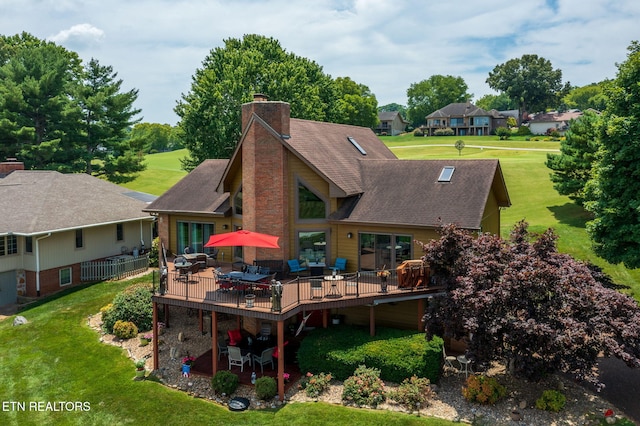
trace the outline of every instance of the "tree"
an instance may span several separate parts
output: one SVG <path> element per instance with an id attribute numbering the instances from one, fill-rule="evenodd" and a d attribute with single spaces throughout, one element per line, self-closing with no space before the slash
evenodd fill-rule
<path id="1" fill-rule="evenodd" d="M 550 178 L 554 184 L 554 189 L 561 195 L 565 195 L 575 201 L 578 205 L 583 206 L 585 201 L 585 188 L 588 182 L 592 177 L 592 170 L 599 156 L 600 143 L 598 137 L 600 130 L 600 117 L 598 113 L 588 110 L 580 117 L 571 121 L 569 129 L 565 134 L 566 139 L 560 142 L 560 154 L 547 154 L 546 166 L 553 171 Z"/>
<path id="2" fill-rule="evenodd" d="M 566 94 L 562 100 L 567 109 L 577 109 L 584 111 L 591 109 L 598 111 L 603 111 L 606 106 L 606 98 L 604 94 L 604 86 L 609 83 L 605 80 L 604 82 L 591 84 L 586 86 L 573 88 Z"/>
<path id="3" fill-rule="evenodd" d="M 588 201 L 584 205 L 594 216 L 593 220 L 587 224 L 587 229 L 594 244 L 594 251 L 609 262 L 615 264 L 622 262 L 628 268 L 640 268 L 640 200 L 638 196 L 640 192 L 640 107 L 640 44 L 635 40 L 628 48 L 629 52 L 626 61 L 618 65 L 618 72 L 615 81 L 604 91 L 608 99 L 606 108 L 602 118 L 603 125 L 599 136 L 603 154 L 594 168 L 593 178 L 587 185 Z"/>
<path id="4" fill-rule="evenodd" d="M 122 80 L 117 79 L 117 74 L 111 66 L 102 66 L 93 57 L 85 67 L 81 83 L 76 94 L 76 99 L 80 109 L 80 132 L 76 142 L 84 155 L 84 172 L 88 174 L 105 175 L 111 182 L 120 183 L 129 181 L 135 178 L 137 172 L 144 170 L 140 146 L 136 143 L 131 144 L 127 143 L 128 131 L 132 125 L 140 120 L 132 118 L 141 111 L 133 108 L 133 104 L 137 98 L 139 92 L 135 89 L 125 92 L 121 92 Z"/>
<path id="5" fill-rule="evenodd" d="M 153 153 L 177 150 L 182 148 L 183 144 L 178 131 L 169 124 L 147 123 L 139 123 L 134 126 L 129 137 L 132 139 L 142 138 L 145 153 Z"/>
<path id="6" fill-rule="evenodd" d="M 494 235 L 482 234 L 475 238 L 470 232 L 448 225 L 442 227 L 440 239 L 423 244 L 424 260 L 429 263 L 433 279 L 444 288 L 445 295 L 430 302 L 425 315 L 427 339 L 434 334 L 467 341 L 470 358 L 481 364 L 496 360 L 506 360 L 511 373 L 534 381 L 557 371 L 573 375 L 577 380 L 584 380 L 599 385 L 596 365 L 601 354 L 618 357 L 631 367 L 640 367 L 640 308 L 635 300 L 603 285 L 599 280 L 602 274 L 565 254 L 557 253 L 556 236 L 551 229 L 538 236 L 529 235 L 525 221 L 514 226 L 509 242 Z"/>
<path id="7" fill-rule="evenodd" d="M 66 117 L 72 113 L 74 106 L 71 95 L 78 75 L 81 69 L 81 62 L 76 54 L 52 43 L 39 40 L 27 33 L 10 37 L 0 36 L 0 111 L 0 137 L 3 141 L 2 148 L 3 157 L 16 156 L 23 160 L 26 168 L 55 168 L 59 164 L 67 164 L 69 152 L 65 144 L 69 142 L 68 134 L 73 132 L 74 126 Z"/>
<path id="8" fill-rule="evenodd" d="M 498 111 L 504 111 L 516 109 L 518 108 L 518 103 L 512 99 L 510 99 L 508 95 L 504 93 L 501 93 L 497 95 L 488 94 L 483 96 L 475 102 L 476 106 L 483 109 L 487 111 L 494 109 Z"/>
<path id="9" fill-rule="evenodd" d="M 336 110 L 337 118 L 336 122 L 340 123 L 372 128 L 376 126 L 378 121 L 377 110 L 377 100 L 368 87 L 362 84 L 358 84 L 348 77 L 338 77 L 335 81 L 337 96 Z"/>
<path id="10" fill-rule="evenodd" d="M 228 158 L 232 153 L 241 134 L 241 104 L 251 101 L 254 93 L 263 93 L 274 99 L 291 103 L 291 117 L 322 121 L 335 121 L 337 117 L 336 108 L 336 88 L 332 79 L 323 73 L 321 67 L 314 62 L 284 51 L 277 40 L 258 35 L 245 35 L 242 40 L 230 38 L 224 41 L 224 47 L 213 49 L 205 59 L 200 69 L 196 70 L 189 94 L 184 94 L 174 110 L 180 118 L 179 127 L 183 133 L 185 146 L 189 151 L 189 157 L 182 160 L 183 169 L 190 170 L 208 158 Z"/>
<path id="11" fill-rule="evenodd" d="M 504 93 L 514 102 L 518 105 L 521 117 L 526 113 L 543 111 L 550 106 L 555 106 L 566 88 L 571 86 L 561 86 L 562 72 L 559 68 L 554 70 L 550 61 L 536 55 L 526 54 L 518 59 L 512 59 L 496 67 L 490 72 L 486 82 L 493 89 Z"/>
<path id="12" fill-rule="evenodd" d="M 395 103 L 392 103 L 377 107 L 378 111 L 379 112 L 396 112 L 400 113 L 401 116 L 405 117 L 406 115 L 406 107 L 402 105 Z"/>
<path id="13" fill-rule="evenodd" d="M 407 91 L 408 103 L 407 109 L 408 121 L 410 121 L 413 127 L 418 127 L 425 123 L 426 116 L 439 109 L 451 103 L 455 103 L 466 102 L 474 96 L 468 92 L 468 86 L 461 77 L 434 75 L 428 79 L 411 85 Z"/>
<path id="14" fill-rule="evenodd" d="M 83 69 L 82 62 L 76 54 L 52 43 L 40 40 L 27 33 L 10 37 L 0 36 L 0 138 L 3 142 L 0 152 L 4 157 L 13 156 L 19 157 L 28 169 L 48 169 L 63 172 L 83 172 L 105 176 L 110 180 L 117 183 L 132 179 L 135 173 L 142 169 L 142 160 L 135 144 L 126 144 L 124 140 L 131 125 L 136 122 L 132 117 L 140 112 L 131 106 L 137 97 L 137 90 L 120 93 L 121 80 L 115 80 L 117 75 L 111 67 L 104 67 L 92 59 Z"/>

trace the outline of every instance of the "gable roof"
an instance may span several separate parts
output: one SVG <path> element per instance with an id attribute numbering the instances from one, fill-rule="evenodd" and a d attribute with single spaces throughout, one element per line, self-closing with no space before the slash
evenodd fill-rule
<path id="1" fill-rule="evenodd" d="M 556 112 L 552 112 L 540 114 L 536 114 L 530 121 L 530 123 L 565 122 L 575 119 L 584 114 L 580 111 L 571 111 L 560 113 Z"/>
<path id="2" fill-rule="evenodd" d="M 499 206 L 509 207 L 510 202 L 498 160 L 383 160 L 360 162 L 364 191 L 358 198 L 343 204 L 342 208 L 332 216 L 333 220 L 342 222 L 369 223 L 393 225 L 437 227 L 444 223 L 455 223 L 462 228 L 471 229 L 480 229 L 488 196 L 493 189 Z M 451 166 L 455 168 L 450 182 L 437 182 L 444 166 Z"/>
<path id="3" fill-rule="evenodd" d="M 145 208 L 144 212 L 158 212 L 195 214 L 210 213 L 224 215 L 229 209 L 229 194 L 217 192 L 217 188 L 228 164 L 229 159 L 209 159 L 204 161 L 152 203 Z"/>
<path id="4" fill-rule="evenodd" d="M 26 235 L 39 234 L 106 224 L 138 220 L 154 220 L 145 213 L 141 210 L 148 204 L 135 198 L 140 194 L 133 195 L 131 190 L 83 173 L 75 174 L 64 174 L 54 171 L 32 171 L 16 170 L 0 180 L 0 194 L 3 200 L 11 200 L 0 205 L 0 234 L 12 233 Z"/>
<path id="5" fill-rule="evenodd" d="M 362 127 L 297 119 L 291 119 L 290 126 L 291 138 L 283 139 L 283 143 L 299 158 L 327 180 L 334 188 L 332 196 L 344 197 L 361 193 L 363 188 L 360 176 L 360 171 L 357 165 L 360 161 L 368 161 L 378 159 L 390 159 L 397 160 L 397 158 L 386 145 L 381 142 L 371 129 Z M 350 136 L 367 154 L 362 154 L 349 139 Z"/>
<path id="6" fill-rule="evenodd" d="M 398 117 L 402 123 L 408 123 L 402 116 L 398 111 L 381 111 L 379 112 L 378 113 L 378 117 L 379 121 L 393 121 Z"/>
<path id="7" fill-rule="evenodd" d="M 452 117 L 473 116 L 492 116 L 492 113 L 485 110 L 474 105 L 469 102 L 463 103 L 452 103 L 444 107 L 429 114 L 426 118 Z"/>

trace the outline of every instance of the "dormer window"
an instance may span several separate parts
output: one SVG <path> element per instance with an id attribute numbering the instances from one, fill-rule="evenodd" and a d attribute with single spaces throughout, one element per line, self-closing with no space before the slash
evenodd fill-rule
<path id="1" fill-rule="evenodd" d="M 438 181 L 439 182 L 450 182 L 455 169 L 455 167 L 453 166 L 444 166 L 439 176 Z"/>

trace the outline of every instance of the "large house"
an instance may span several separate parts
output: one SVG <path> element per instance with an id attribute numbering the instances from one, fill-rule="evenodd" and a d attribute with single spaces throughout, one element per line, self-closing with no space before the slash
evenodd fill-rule
<path id="1" fill-rule="evenodd" d="M 382 111 L 378 113 L 378 123 L 374 130 L 375 134 L 382 135 L 396 136 L 406 131 L 407 127 L 410 123 L 403 118 L 399 112 L 395 111 Z"/>
<path id="2" fill-rule="evenodd" d="M 414 240 L 426 241 L 437 237 L 437 228 L 443 223 L 456 223 L 462 228 L 499 234 L 500 230 L 500 208 L 511 205 L 499 162 L 495 160 L 401 160 L 368 128 L 289 118 L 289 104 L 282 102 L 270 102 L 259 98 L 254 102 L 243 105 L 243 135 L 232 158 L 205 161 L 144 210 L 158 217 L 158 235 L 171 253 L 182 253 L 187 246 L 193 252 L 208 251 L 203 246 L 210 235 L 242 228 L 280 237 L 280 249 L 223 248 L 219 256 L 228 261 L 243 260 L 249 264 L 255 259 L 298 259 L 302 264 L 317 260 L 331 265 L 337 256 L 347 258 L 350 270 L 375 270 L 384 267 L 393 268 L 405 260 L 419 257 Z"/>
<path id="3" fill-rule="evenodd" d="M 63 174 L 53 171 L 25 171 L 22 163 L 17 161 L 0 162 L 0 193 L 4 201 L 0 206 L 0 306 L 15 303 L 19 296 L 36 297 L 52 293 L 82 282 L 81 265 L 85 262 L 113 258 L 115 262 L 120 262 L 151 246 L 154 218 L 141 211 L 154 197 L 142 198 L 140 194 L 86 174 Z"/>
<path id="4" fill-rule="evenodd" d="M 211 235 L 242 229 L 277 236 L 280 248 L 219 247 L 218 260 L 261 265 L 287 265 L 289 260 L 296 261 L 306 269 L 304 278 L 297 272 L 271 286 L 264 282 L 246 282 L 242 273 L 230 282 L 204 270 L 195 271 L 189 261 L 187 276 L 181 266 L 167 264 L 153 299 L 154 318 L 158 319 L 162 308 L 167 322 L 170 306 L 180 306 L 199 312 L 201 331 L 212 331 L 211 372 L 217 372 L 219 344 L 218 313 L 235 315 L 239 329 L 257 335 L 266 325 L 269 330 L 276 330 L 278 352 L 283 353 L 285 345 L 285 330 L 301 323 L 303 314 L 319 312 L 322 327 L 327 325 L 328 313 L 340 313 L 346 323 L 368 325 L 373 334 L 377 325 L 423 330 L 421 320 L 426 300 L 441 290 L 420 265 L 408 275 L 395 274 L 396 267 L 420 258 L 421 252 L 416 240 L 425 242 L 438 237 L 437 229 L 443 224 L 454 223 L 465 229 L 496 234 L 500 233 L 500 210 L 511 205 L 499 162 L 495 160 L 401 160 L 368 128 L 290 118 L 289 103 L 268 101 L 263 95 L 256 95 L 253 102 L 242 105 L 242 135 L 230 160 L 206 160 L 144 210 L 157 217 L 159 236 L 167 252 L 181 255 L 187 247 L 196 260 Z M 278 360 L 278 387 L 280 398 L 284 398 L 284 362 L 281 356 Z M 337 258 L 346 259 L 346 265 L 337 275 L 327 274 L 327 267 L 336 265 Z M 158 348 L 154 345 L 154 368 L 159 368 Z M 389 279 L 378 274 L 383 269 L 395 272 Z M 242 294 L 246 295 L 246 303 L 239 302 Z"/>
<path id="5" fill-rule="evenodd" d="M 452 129 L 455 136 L 480 136 L 492 134 L 497 127 L 506 127 L 506 117 L 495 110 L 487 111 L 474 105 L 469 102 L 464 103 L 452 103 L 440 109 L 433 112 L 426 117 L 426 125 L 422 127 L 426 136 L 431 136 L 435 135 L 437 130 L 446 129 Z"/>

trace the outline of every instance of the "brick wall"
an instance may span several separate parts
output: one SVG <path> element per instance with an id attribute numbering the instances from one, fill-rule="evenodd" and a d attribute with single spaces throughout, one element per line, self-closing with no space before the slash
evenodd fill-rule
<path id="1" fill-rule="evenodd" d="M 287 152 L 279 138 L 275 136 L 261 123 L 253 121 L 244 138 L 242 149 L 243 199 L 243 229 L 279 236 L 280 249 L 260 249 L 245 247 L 244 252 L 246 263 L 257 259 L 288 259 L 289 248 L 288 221 L 288 195 Z M 284 102 L 269 102 L 260 100 L 243 105 L 242 112 L 243 129 L 247 127 L 254 113 L 267 123 L 270 128 L 281 135 L 289 135 L 290 105 Z"/>
<path id="2" fill-rule="evenodd" d="M 69 267 L 56 268 L 40 271 L 40 296 L 49 295 L 74 285 L 81 284 L 81 269 L 80 264 L 71 265 L 72 271 L 72 284 L 62 287 L 59 285 L 59 270 Z M 26 297 L 37 297 L 37 292 L 36 275 L 35 271 L 26 271 Z"/>

